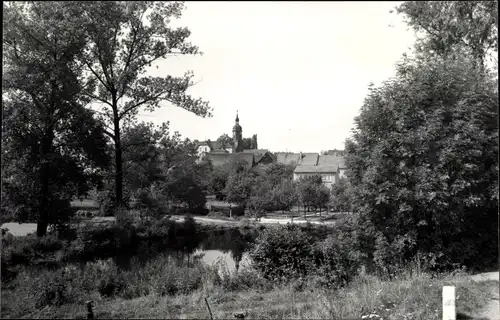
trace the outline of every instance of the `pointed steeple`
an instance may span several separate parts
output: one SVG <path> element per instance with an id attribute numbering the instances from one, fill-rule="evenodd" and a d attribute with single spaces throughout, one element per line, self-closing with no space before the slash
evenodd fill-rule
<path id="1" fill-rule="evenodd" d="M 237 109 L 237 113 L 235 121 L 238 123 L 239 122 L 238 111 Z"/>

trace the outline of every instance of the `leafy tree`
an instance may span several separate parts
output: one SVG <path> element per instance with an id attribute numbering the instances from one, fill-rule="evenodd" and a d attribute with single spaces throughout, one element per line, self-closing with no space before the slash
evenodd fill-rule
<path id="1" fill-rule="evenodd" d="M 333 185 L 331 191 L 330 201 L 329 205 L 331 206 L 332 210 L 340 212 L 351 212 L 351 205 L 350 192 L 353 192 L 350 190 L 349 181 L 345 178 L 341 178 L 338 182 Z"/>
<path id="2" fill-rule="evenodd" d="M 295 170 L 295 166 L 286 164 L 278 163 L 273 163 L 267 168 L 266 173 L 266 177 L 270 182 L 273 186 L 277 185 L 283 181 L 291 181 L 293 178 L 293 171 Z"/>
<path id="3" fill-rule="evenodd" d="M 404 261 L 418 254 L 430 254 L 429 263 L 445 266 L 449 263 L 472 265 L 497 254 L 498 188 L 498 98 L 497 79 L 475 67 L 474 59 L 466 56 L 459 58 L 441 58 L 422 55 L 413 60 L 405 59 L 398 66 L 396 76 L 379 88 L 371 88 L 359 115 L 355 120 L 356 126 L 353 137 L 346 143 L 348 173 L 352 187 L 354 209 L 369 219 L 377 233 L 376 255 L 383 265 L 396 264 L 395 253 Z"/>
<path id="4" fill-rule="evenodd" d="M 498 50 L 498 1 L 406 1 L 396 8 L 397 12 L 405 15 L 407 23 L 418 32 L 423 32 L 424 36 L 417 43 L 418 51 L 436 54 L 442 56 L 453 54 L 459 57 L 464 54 L 470 54 L 482 67 L 489 54 L 494 53 Z"/>
<path id="5" fill-rule="evenodd" d="M 298 181 L 297 186 L 297 193 L 299 201 L 303 205 L 308 209 L 312 207 L 317 208 L 325 207 L 329 200 L 329 190 L 323 186 L 321 176 L 317 175 L 312 176 L 303 178 Z"/>
<path id="6" fill-rule="evenodd" d="M 252 210 L 258 213 L 275 210 L 276 206 L 274 202 L 273 190 L 273 186 L 267 177 L 259 176 L 255 178 L 255 181 L 252 187 L 251 194 L 249 201 L 248 207 Z"/>
<path id="7" fill-rule="evenodd" d="M 232 145 L 233 144 L 233 140 L 228 134 L 224 133 L 217 139 L 217 142 L 221 143 L 224 146 L 228 145 Z"/>
<path id="8" fill-rule="evenodd" d="M 71 3 L 83 9 L 81 29 L 85 31 L 88 43 L 83 61 L 86 67 L 87 80 L 86 95 L 101 107 L 98 113 L 101 120 L 109 126 L 106 132 L 114 144 L 115 158 L 115 190 L 117 203 L 123 203 L 123 164 L 122 125 L 135 121 L 139 108 L 143 107 L 147 110 L 152 110 L 158 107 L 161 102 L 167 102 L 203 117 L 211 115 L 208 103 L 191 97 L 186 91 L 193 83 L 193 75 L 190 71 L 182 77 L 165 76 L 161 78 L 143 75 L 152 64 L 171 55 L 180 54 L 199 54 L 198 48 L 186 41 L 191 32 L 186 28 L 174 28 L 169 25 L 171 18 L 179 18 L 184 7 L 183 2 L 99 1 L 91 1 L 83 3 Z"/>
<path id="9" fill-rule="evenodd" d="M 252 139 L 251 149 L 258 149 L 257 134 L 254 134 L 251 139 Z"/>
<path id="10" fill-rule="evenodd" d="M 163 139 L 169 139 L 168 124 L 167 122 L 156 128 L 152 123 L 143 122 L 138 124 L 124 128 L 122 139 L 124 167 L 124 179 L 126 184 L 132 192 L 139 188 L 148 187 L 154 182 L 162 178 L 161 172 L 160 155 L 160 142 Z"/>
<path id="11" fill-rule="evenodd" d="M 71 212 L 69 203 L 75 195 L 83 195 L 99 177 L 99 167 L 107 166 L 106 143 L 101 126 L 84 107 L 87 102 L 82 95 L 81 65 L 77 62 L 86 44 L 84 35 L 77 26 L 81 23 L 82 11 L 70 3 L 62 2 L 32 2 L 4 4 L 4 66 L 3 97 L 4 115 L 2 149 L 2 179 L 6 197 L 2 202 L 10 203 L 9 207 L 20 220 L 37 219 L 37 236 L 44 236 L 49 224 L 58 224 L 65 221 Z"/>
<path id="12" fill-rule="evenodd" d="M 251 195 L 252 187 L 254 183 L 254 177 L 250 173 L 246 171 L 235 173 L 229 176 L 224 192 L 226 196 L 227 201 L 236 203 L 245 206 Z"/>
<path id="13" fill-rule="evenodd" d="M 227 181 L 229 177 L 229 174 L 224 170 L 220 167 L 215 167 L 211 173 L 209 191 L 216 196 L 216 199 L 221 200 L 225 199 L 224 189 L 225 191 Z"/>
<path id="14" fill-rule="evenodd" d="M 283 180 L 272 189 L 271 193 L 271 197 L 273 204 L 274 208 L 280 210 L 290 210 L 296 203 L 298 199 L 294 183 L 289 180 Z"/>

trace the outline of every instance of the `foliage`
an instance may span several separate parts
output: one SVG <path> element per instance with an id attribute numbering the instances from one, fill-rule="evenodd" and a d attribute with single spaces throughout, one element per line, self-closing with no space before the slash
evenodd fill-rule
<path id="1" fill-rule="evenodd" d="M 295 225 L 289 225 L 266 229 L 260 234 L 250 254 L 255 268 L 267 279 L 279 281 L 284 281 L 304 276 L 310 271 L 314 260 L 314 253 L 313 240 L 310 236 Z"/>
<path id="2" fill-rule="evenodd" d="M 38 220 L 37 234 L 43 237 L 49 224 L 59 224 L 66 221 L 71 212 L 69 202 L 76 195 L 83 195 L 90 189 L 90 185 L 98 182 L 99 167 L 105 167 L 108 161 L 102 127 L 83 106 L 88 102 L 82 96 L 83 86 L 79 61 L 86 42 L 80 29 L 74 26 L 81 24 L 81 10 L 70 3 L 52 2 L 48 3 L 10 3 L 5 6 L 4 55 L 5 65 L 3 87 L 4 120 L 3 125 L 2 180 L 6 198 L 2 199 L 3 207 L 15 214 L 18 220 Z"/>
<path id="3" fill-rule="evenodd" d="M 160 151 L 158 147 L 160 141 L 169 139 L 169 133 L 168 129 L 169 123 L 164 123 L 160 126 L 155 127 L 152 123 L 146 123 L 144 122 L 129 126 L 123 128 L 122 144 L 123 152 L 123 164 L 124 180 L 125 184 L 132 193 L 141 188 L 148 188 L 156 181 L 161 180 L 162 176 L 160 166 Z"/>
<path id="4" fill-rule="evenodd" d="M 282 181 L 286 180 L 291 181 L 293 178 L 293 171 L 295 170 L 295 166 L 287 164 L 277 163 L 273 163 L 267 168 L 266 173 L 266 179 L 268 179 L 273 186 L 279 185 Z"/>
<path id="5" fill-rule="evenodd" d="M 221 143 L 223 147 L 226 146 L 232 146 L 233 144 L 233 140 L 228 134 L 224 133 L 217 139 L 217 142 Z"/>
<path id="6" fill-rule="evenodd" d="M 341 178 L 334 184 L 332 186 L 329 205 L 333 211 L 342 212 L 351 212 L 352 208 L 351 207 L 351 199 L 350 194 L 351 192 L 349 182 L 346 178 Z"/>
<path id="7" fill-rule="evenodd" d="M 359 115 L 355 120 L 356 126 L 353 137 L 347 144 L 347 163 L 352 190 L 354 209 L 367 217 L 375 229 L 376 249 L 384 258 L 379 257 L 378 261 L 386 260 L 384 264 L 396 264 L 400 258 L 405 262 L 419 252 L 423 254 L 431 253 L 434 266 L 451 267 L 455 263 L 469 265 L 478 265 L 488 257 L 497 255 L 498 188 L 498 127 L 497 123 L 498 105 L 497 81 L 490 75 L 477 69 L 471 59 L 462 56 L 459 60 L 421 56 L 414 60 L 404 59 L 399 65 L 396 77 L 379 88 L 371 88 Z"/>
<path id="8" fill-rule="evenodd" d="M 225 199 L 225 196 L 224 191 L 226 187 L 227 179 L 229 178 L 229 174 L 224 170 L 220 167 L 215 167 L 212 172 L 211 175 L 209 189 L 210 192 L 215 195 L 217 200 L 221 200 Z"/>
<path id="9" fill-rule="evenodd" d="M 273 188 L 271 192 L 271 199 L 273 206 L 276 210 L 290 210 L 292 206 L 298 202 L 298 196 L 295 188 L 295 184 L 291 181 L 287 180 L 284 180 Z M 319 200 L 320 203 L 323 200 Z"/>
<path id="10" fill-rule="evenodd" d="M 396 8 L 397 12 L 405 15 L 407 24 L 419 32 L 423 32 L 424 36 L 417 43 L 417 51 L 430 53 L 442 56 L 455 55 L 459 57 L 464 54 L 472 56 L 483 67 L 489 55 L 494 54 L 498 49 L 498 2 L 494 1 L 419 1 L 406 1 Z"/>
<path id="11" fill-rule="evenodd" d="M 317 175 L 312 176 L 303 178 L 298 181 L 297 186 L 297 193 L 298 199 L 301 204 L 309 208 L 325 208 L 329 200 L 330 192 L 327 187 L 322 184 L 322 180 L 321 176 Z"/>
<path id="12" fill-rule="evenodd" d="M 355 241 L 355 232 L 359 230 L 359 226 L 355 222 L 355 220 L 346 220 L 337 225 L 335 232 L 330 234 L 325 240 L 317 243 L 315 248 L 316 252 L 315 256 L 320 260 L 317 263 L 318 266 L 316 270 L 316 279 L 319 280 L 319 285 L 333 287 L 346 285 L 359 274 L 360 269 L 366 260 L 366 255 L 360 246 L 360 241 Z"/>
<path id="13" fill-rule="evenodd" d="M 242 205 L 246 205 L 251 195 L 252 187 L 254 185 L 255 177 L 250 173 L 246 171 L 235 173 L 229 176 L 224 192 L 226 196 L 227 201 L 236 203 Z"/>
<path id="14" fill-rule="evenodd" d="M 152 64 L 173 54 L 198 54 L 198 48 L 187 41 L 190 31 L 186 28 L 174 28 L 170 25 L 171 19 L 180 17 L 185 5 L 181 2 L 131 2 L 111 1 L 105 2 L 91 1 L 84 4 L 72 3 L 84 10 L 83 21 L 78 27 L 85 31 L 86 41 L 86 55 L 82 61 L 85 65 L 87 78 L 86 95 L 101 106 L 98 112 L 100 119 L 111 127 L 111 131 L 105 131 L 114 144 L 115 158 L 115 182 L 116 202 L 122 203 L 123 184 L 122 167 L 123 166 L 121 133 L 123 124 L 134 122 L 140 107 L 150 111 L 158 107 L 163 102 L 167 102 L 203 117 L 211 115 L 208 103 L 191 97 L 187 92 L 188 88 L 193 85 L 193 74 L 189 71 L 182 77 L 165 76 L 161 77 L 145 76 L 144 74 Z"/>

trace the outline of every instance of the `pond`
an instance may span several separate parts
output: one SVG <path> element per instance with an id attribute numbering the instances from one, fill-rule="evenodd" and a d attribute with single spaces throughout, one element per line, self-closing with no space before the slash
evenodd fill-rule
<path id="1" fill-rule="evenodd" d="M 219 262 L 227 266 L 228 270 L 232 272 L 249 265 L 250 260 L 248 254 L 250 246 L 257 234 L 257 230 L 248 230 L 243 233 L 238 229 L 223 229 L 203 232 L 197 235 L 196 239 L 187 239 L 191 248 L 180 251 L 162 248 L 160 244 L 144 243 L 136 252 L 124 253 L 112 257 L 120 268 L 127 269 L 130 265 L 135 256 L 140 262 L 145 262 L 159 255 L 166 255 L 175 260 L 180 261 L 187 261 L 188 264 L 198 260 L 207 265 L 213 265 Z M 12 235 L 17 236 L 25 236 L 36 231 L 36 224 L 30 223 L 4 223 L 1 228 L 7 228 Z"/>
<path id="2" fill-rule="evenodd" d="M 133 259 L 137 259 L 139 262 L 144 263 L 153 258 L 162 255 L 167 256 L 177 263 L 192 265 L 195 260 L 207 265 L 212 265 L 221 263 L 226 266 L 228 271 L 232 273 L 237 270 L 247 267 L 250 262 L 248 251 L 257 235 L 257 229 L 242 231 L 235 228 L 230 228 L 226 229 L 207 231 L 198 234 L 195 239 L 186 239 L 185 250 L 176 250 L 164 248 L 159 243 L 146 243 L 140 244 L 138 249 L 133 253 L 125 253 L 112 257 L 120 268 L 129 269 Z"/>

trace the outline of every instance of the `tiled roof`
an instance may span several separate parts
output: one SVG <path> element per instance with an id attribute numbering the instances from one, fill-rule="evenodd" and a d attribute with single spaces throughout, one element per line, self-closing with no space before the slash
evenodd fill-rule
<path id="1" fill-rule="evenodd" d="M 202 142 L 198 142 L 196 145 L 196 149 L 197 148 L 201 146 L 209 146 L 208 142 L 206 141 L 200 141 Z"/>
<path id="2" fill-rule="evenodd" d="M 276 162 L 286 164 L 299 164 L 301 159 L 301 154 L 299 153 L 293 153 L 279 152 L 275 154 L 276 158 Z"/>
<path id="3" fill-rule="evenodd" d="M 243 164 L 247 169 L 251 169 L 254 164 L 254 153 L 217 153 L 211 152 L 206 154 L 207 159 L 211 161 L 214 166 L 223 166 L 229 164 L 233 162 L 239 162 Z"/>
<path id="4" fill-rule="evenodd" d="M 294 173 L 304 173 L 308 174 L 321 173 L 333 173 L 337 172 L 337 166 L 325 165 L 317 165 L 315 166 L 297 166 L 294 171 Z"/>
<path id="5" fill-rule="evenodd" d="M 314 166 L 318 164 L 318 160 L 319 154 L 317 153 L 302 153 L 302 158 L 300 164 L 301 165 L 307 165 Z"/>
<path id="6" fill-rule="evenodd" d="M 270 150 L 264 149 L 245 149 L 244 148 L 243 153 L 253 153 L 255 156 L 255 161 L 256 163 L 260 161 L 265 155 L 267 152 L 274 160 L 274 158 L 273 154 L 268 151 Z"/>
<path id="7" fill-rule="evenodd" d="M 337 166 L 340 168 L 345 168 L 345 162 L 343 157 L 332 155 L 321 155 L 319 156 L 318 165 L 330 165 Z"/>

